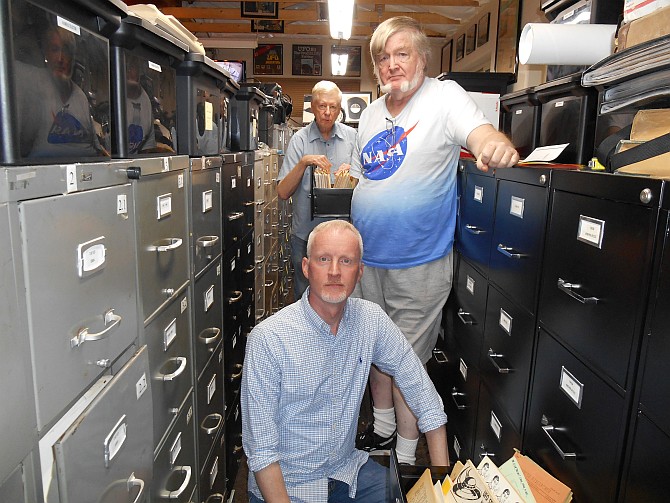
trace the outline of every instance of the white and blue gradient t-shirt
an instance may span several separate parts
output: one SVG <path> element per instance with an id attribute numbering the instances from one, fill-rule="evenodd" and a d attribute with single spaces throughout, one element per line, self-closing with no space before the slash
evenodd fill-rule
<path id="1" fill-rule="evenodd" d="M 352 201 L 352 221 L 362 234 L 364 245 L 364 263 L 370 266 L 389 269 L 408 268 L 436 260 L 448 254 L 453 246 L 456 211 L 456 174 L 461 144 L 465 146 L 468 135 L 477 127 L 489 122 L 466 92 L 455 82 L 427 78 L 399 115 L 393 118 L 387 109 L 384 96 L 376 100 L 364 110 L 359 124 L 356 151 L 352 160 L 351 175 L 359 179 Z"/>

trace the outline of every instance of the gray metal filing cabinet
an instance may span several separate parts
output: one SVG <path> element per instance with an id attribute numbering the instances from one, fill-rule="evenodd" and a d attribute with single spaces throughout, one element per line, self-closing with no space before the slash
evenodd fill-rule
<path id="1" fill-rule="evenodd" d="M 197 490 L 197 475 L 193 396 L 194 368 L 193 360 L 191 259 L 195 260 L 197 255 L 190 244 L 189 216 L 191 181 L 189 174 L 190 160 L 186 155 L 138 159 L 132 162 L 141 172 L 139 179 L 133 182 L 133 192 L 136 205 L 137 258 L 140 301 L 144 328 L 141 338 L 148 346 L 153 395 L 153 428 L 154 480 L 152 486 L 153 501 L 170 500 L 187 502 Z M 200 202 L 208 206 L 210 202 L 207 195 L 201 195 Z M 204 252 L 202 262 L 207 263 L 211 261 Z"/>
<path id="2" fill-rule="evenodd" d="M 651 277 L 653 251 L 663 186 L 662 180 L 583 172 L 556 172 L 552 184 L 552 206 L 547 233 L 548 237 L 538 314 L 540 332 L 524 442 L 524 446 L 533 457 L 570 487 L 579 501 L 614 501 L 617 496 L 628 417 L 632 402 L 636 370 Z M 637 424 L 644 429 L 644 421 Z"/>

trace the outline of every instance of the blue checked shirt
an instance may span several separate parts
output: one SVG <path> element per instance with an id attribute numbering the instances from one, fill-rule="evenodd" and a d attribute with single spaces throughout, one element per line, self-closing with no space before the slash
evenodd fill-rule
<path id="1" fill-rule="evenodd" d="M 367 460 L 368 454 L 354 448 L 359 411 L 372 362 L 386 373 L 393 375 L 409 406 L 418 418 L 419 429 L 423 432 L 434 429 L 446 423 L 442 402 L 433 384 L 403 334 L 377 304 L 357 298 L 349 298 L 336 336 L 308 304 L 309 288 L 302 298 L 256 326 L 251 333 L 247 342 L 241 392 L 243 443 L 249 466 L 249 491 L 261 498 L 253 473 L 278 461 L 292 502 L 327 502 L 329 478 L 349 484 L 349 496 L 353 498 L 356 492 L 358 471 Z"/>

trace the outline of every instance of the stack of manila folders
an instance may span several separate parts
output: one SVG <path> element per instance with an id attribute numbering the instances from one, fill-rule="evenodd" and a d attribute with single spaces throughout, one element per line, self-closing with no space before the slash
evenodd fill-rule
<path id="1" fill-rule="evenodd" d="M 552 476 L 528 457 L 516 451 L 513 456 L 499 467 L 486 455 L 476 468 L 470 459 L 464 464 L 459 461 L 455 464 L 450 475 L 434 484 L 428 467 L 419 479 L 407 493 L 407 503 L 462 503 L 466 502 L 497 503 L 569 503 L 572 499 L 572 492 L 570 488 Z"/>
<path id="2" fill-rule="evenodd" d="M 318 169 L 314 171 L 314 187 L 319 188 L 354 188 L 354 179 L 349 174 L 349 169 L 339 169 L 335 174 L 335 179 L 334 183 L 331 183 L 331 175 L 329 170 Z"/>

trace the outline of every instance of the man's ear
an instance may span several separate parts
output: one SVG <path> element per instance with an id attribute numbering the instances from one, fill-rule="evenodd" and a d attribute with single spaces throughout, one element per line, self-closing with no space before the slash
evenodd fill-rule
<path id="1" fill-rule="evenodd" d="M 309 277 L 308 270 L 308 266 L 309 260 L 307 257 L 303 257 L 302 260 L 302 270 L 303 274 L 307 280 Z"/>
<path id="2" fill-rule="evenodd" d="M 358 283 L 361 279 L 363 274 L 364 269 L 364 265 L 361 261 L 359 264 L 359 269 L 358 274 L 357 281 Z"/>

